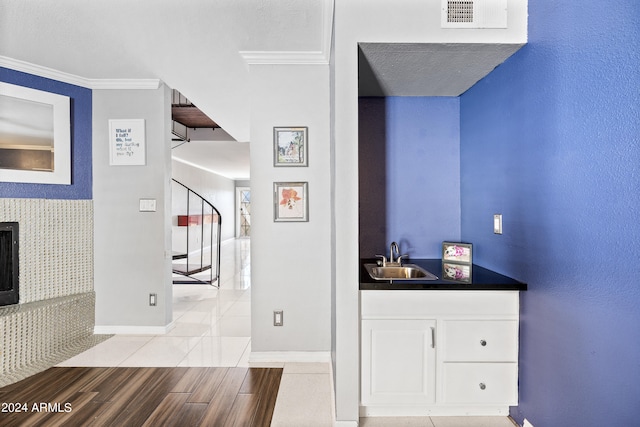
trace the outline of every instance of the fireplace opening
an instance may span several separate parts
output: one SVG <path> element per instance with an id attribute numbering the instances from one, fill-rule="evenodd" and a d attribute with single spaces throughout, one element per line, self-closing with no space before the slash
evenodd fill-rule
<path id="1" fill-rule="evenodd" d="M 0 222 L 0 306 L 16 304 L 19 302 L 19 294 L 18 290 L 19 280 L 19 263 L 18 259 L 19 239 L 19 231 L 17 222 Z"/>

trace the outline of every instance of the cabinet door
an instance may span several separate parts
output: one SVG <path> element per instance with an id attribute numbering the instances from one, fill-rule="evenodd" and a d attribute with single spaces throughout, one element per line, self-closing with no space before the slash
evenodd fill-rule
<path id="1" fill-rule="evenodd" d="M 362 377 L 361 400 L 363 406 L 381 404 L 401 404 L 405 405 L 434 403 L 435 399 L 435 332 L 436 322 L 432 320 L 422 320 L 370 319 L 362 321 L 362 360 L 361 369 Z"/>

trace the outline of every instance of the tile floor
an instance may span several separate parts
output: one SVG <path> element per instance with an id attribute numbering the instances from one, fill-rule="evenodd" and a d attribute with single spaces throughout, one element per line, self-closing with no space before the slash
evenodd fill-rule
<path id="1" fill-rule="evenodd" d="M 153 367 L 234 366 L 247 367 L 250 352 L 251 316 L 250 240 L 246 239 L 223 242 L 221 256 L 221 272 L 220 289 L 207 285 L 173 285 L 173 304 L 174 326 L 170 332 L 164 335 L 116 335 L 92 348 L 58 365 L 59 366 L 80 366 Z"/>
<path id="2" fill-rule="evenodd" d="M 248 359 L 251 349 L 251 302 L 250 239 L 239 239 L 223 243 L 221 255 L 221 275 L 220 288 L 204 285 L 173 285 L 173 309 L 175 325 L 171 331 L 164 335 L 116 335 L 57 366 L 162 367 L 212 366 L 249 367 Z M 272 423 L 276 427 L 298 427 L 333 426 L 333 407 L 330 365 L 321 363 L 284 363 L 279 366 L 284 368 Z M 507 417 L 418 417 L 392 418 L 361 418 L 360 427 L 515 427 Z"/>

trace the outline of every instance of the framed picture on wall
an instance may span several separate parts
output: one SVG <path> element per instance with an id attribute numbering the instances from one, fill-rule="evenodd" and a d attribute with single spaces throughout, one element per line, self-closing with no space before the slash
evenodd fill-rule
<path id="1" fill-rule="evenodd" d="M 447 242 L 446 241 L 442 243 L 442 259 L 444 263 L 444 261 L 468 264 L 472 264 L 472 244 L 465 243 Z"/>
<path id="2" fill-rule="evenodd" d="M 137 166 L 146 164 L 146 150 L 145 119 L 119 119 L 117 120 L 109 120 L 109 135 L 110 165 L 127 166 Z"/>
<path id="3" fill-rule="evenodd" d="M 274 182 L 274 222 L 308 222 L 308 182 Z"/>
<path id="4" fill-rule="evenodd" d="M 279 167 L 301 167 L 308 166 L 307 146 L 308 144 L 308 127 L 274 127 L 274 166 Z"/>

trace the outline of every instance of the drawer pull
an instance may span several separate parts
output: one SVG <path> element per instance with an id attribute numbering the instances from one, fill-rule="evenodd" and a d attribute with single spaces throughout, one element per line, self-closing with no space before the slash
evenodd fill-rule
<path id="1" fill-rule="evenodd" d="M 484 383 L 480 383 L 479 386 L 481 390 L 485 390 L 486 389 L 486 385 Z"/>
<path id="2" fill-rule="evenodd" d="M 431 327 L 431 348 L 435 348 L 435 328 L 433 327 Z"/>
<path id="3" fill-rule="evenodd" d="M 480 340 L 481 347 L 482 345 L 483 347 L 487 345 L 487 344 L 486 340 Z"/>

